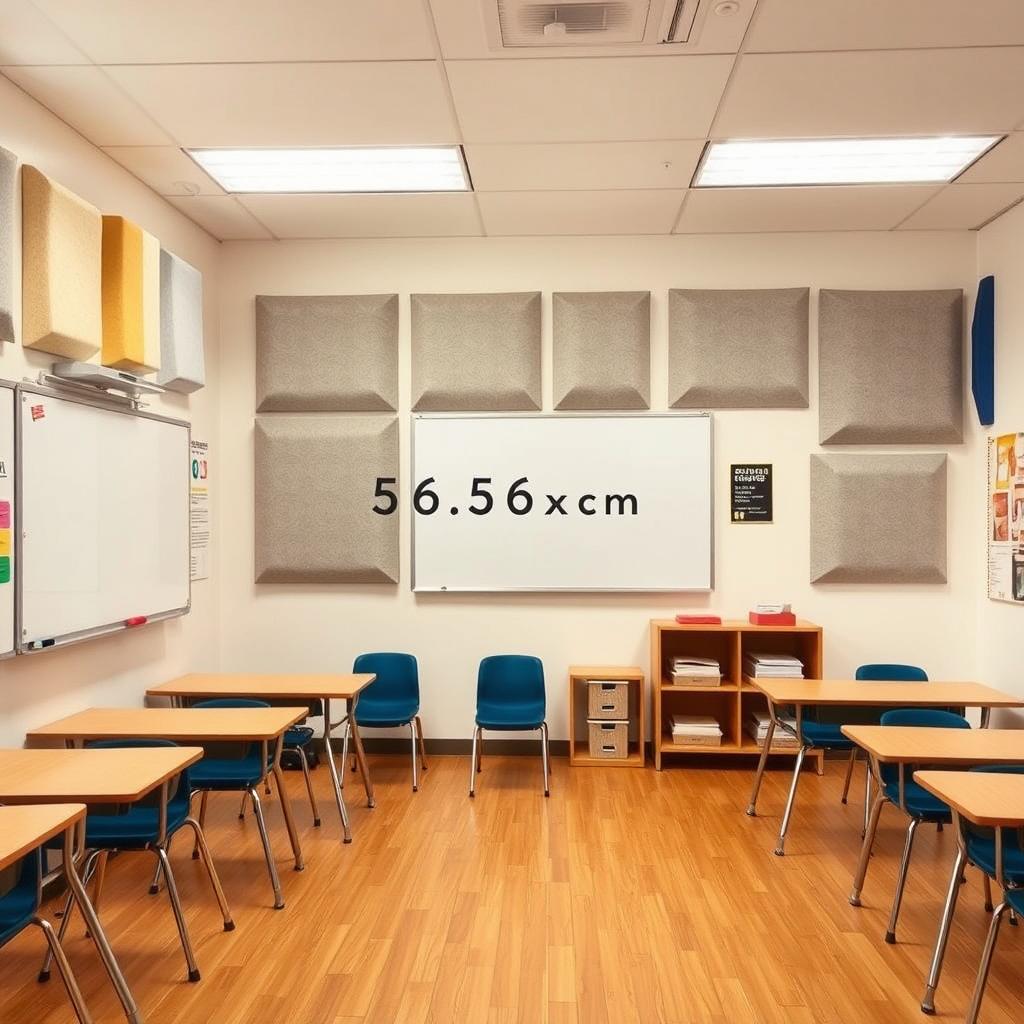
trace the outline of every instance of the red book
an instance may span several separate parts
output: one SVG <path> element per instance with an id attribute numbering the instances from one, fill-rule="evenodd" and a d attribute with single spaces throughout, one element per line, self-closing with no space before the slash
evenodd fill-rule
<path id="1" fill-rule="evenodd" d="M 791 612 L 775 613 L 759 613 L 752 610 L 749 614 L 749 623 L 756 625 L 765 625 L 796 626 L 796 618 L 795 614 Z"/>
<path id="2" fill-rule="evenodd" d="M 702 614 L 676 614 L 675 621 L 680 624 L 694 624 L 721 625 L 721 617 L 716 615 Z"/>

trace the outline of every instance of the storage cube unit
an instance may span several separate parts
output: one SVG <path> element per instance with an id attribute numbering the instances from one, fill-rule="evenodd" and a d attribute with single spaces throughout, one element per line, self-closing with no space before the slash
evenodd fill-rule
<path id="1" fill-rule="evenodd" d="M 628 757 L 629 734 L 629 721 L 589 720 L 588 725 L 588 734 L 589 756 L 596 759 L 607 760 L 624 760 Z"/>
<path id="2" fill-rule="evenodd" d="M 160 370 L 160 249 L 158 240 L 124 217 L 103 215 L 102 223 L 102 364 L 137 374 L 147 374 Z"/>
<path id="3" fill-rule="evenodd" d="M 569 753 L 571 766 L 601 765 L 629 767 L 643 767 L 645 763 L 645 688 L 643 671 L 636 667 L 602 666 L 569 666 Z M 603 731 L 608 734 L 595 748 L 593 739 Z M 623 728 L 607 730 L 594 729 L 594 725 L 610 725 Z M 612 751 L 603 749 L 611 743 Z"/>
<path id="4" fill-rule="evenodd" d="M 629 683 L 625 681 L 588 680 L 588 719 L 628 720 L 628 705 Z"/>

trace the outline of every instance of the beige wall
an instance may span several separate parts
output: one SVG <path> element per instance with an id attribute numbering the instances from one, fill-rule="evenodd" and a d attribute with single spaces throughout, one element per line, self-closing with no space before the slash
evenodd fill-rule
<path id="1" fill-rule="evenodd" d="M 984 435 L 1024 431 L 1024 208 L 1022 204 L 1004 215 L 980 232 L 978 238 L 978 276 L 994 274 L 996 278 L 996 419 L 994 427 L 978 431 Z M 977 640 L 979 677 L 1002 689 L 1024 695 L 1024 608 L 1006 603 L 987 600 L 984 578 L 980 583 Z M 985 459 L 979 457 L 976 464 L 976 492 L 978 508 L 983 508 L 986 485 Z M 985 522 L 980 522 L 973 538 L 974 557 L 983 565 L 985 557 Z M 1011 721 L 1024 726 L 1024 714 L 1004 715 L 1004 725 Z M 978 421 L 972 409 L 972 420 Z"/>
<path id="2" fill-rule="evenodd" d="M 192 666 L 217 668 L 219 599 L 216 578 L 193 585 L 191 615 L 134 631 L 65 648 L 0 662 L 0 745 L 20 745 L 26 729 L 88 705 L 140 704 L 146 684 L 171 677 Z M 0 145 L 40 169 L 104 211 L 126 215 L 157 236 L 164 245 L 197 267 L 204 275 L 207 388 L 190 397 L 171 395 L 155 399 L 152 406 L 164 414 L 192 420 L 194 436 L 212 441 L 214 466 L 219 458 L 217 403 L 218 359 L 218 290 L 219 244 L 7 80 L 0 77 Z M 55 361 L 55 357 L 25 351 L 15 344 L 0 346 L 0 377 L 14 381 L 35 377 Z M 214 516 L 217 512 L 217 494 L 214 490 Z"/>
<path id="3" fill-rule="evenodd" d="M 982 457 L 981 435 L 969 428 L 966 443 L 949 448 L 949 583 L 935 586 L 810 586 L 808 582 L 808 455 L 818 449 L 816 407 L 806 411 L 716 412 L 716 592 L 709 597 L 618 595 L 413 595 L 409 590 L 409 292 L 542 290 L 545 296 L 545 408 L 550 408 L 550 294 L 551 290 L 650 289 L 652 293 L 655 409 L 666 407 L 666 308 L 668 287 L 974 288 L 977 236 L 963 233 L 786 234 L 763 236 L 418 240 L 226 243 L 222 275 L 221 514 L 226 525 L 220 544 L 222 658 L 226 668 L 312 670 L 345 669 L 360 650 L 408 650 L 420 657 L 425 725 L 429 736 L 468 736 L 472 724 L 476 664 L 486 654 L 514 651 L 538 654 L 546 663 L 552 735 L 566 735 L 565 676 L 570 662 L 648 665 L 648 618 L 703 605 L 730 616 L 742 616 L 756 601 L 790 600 L 801 615 L 825 625 L 826 672 L 845 676 L 864 660 L 907 661 L 923 664 L 934 677 L 969 678 L 976 674 L 974 630 L 982 566 L 972 545 L 956 541 L 977 535 L 980 515 L 974 468 Z M 252 449 L 254 396 L 253 296 L 260 293 L 306 294 L 388 292 L 401 294 L 402 582 L 396 587 L 254 586 Z M 775 524 L 766 527 L 727 524 L 728 464 L 745 460 L 770 461 L 775 467 Z M 817 375 L 812 313 L 812 380 Z"/>

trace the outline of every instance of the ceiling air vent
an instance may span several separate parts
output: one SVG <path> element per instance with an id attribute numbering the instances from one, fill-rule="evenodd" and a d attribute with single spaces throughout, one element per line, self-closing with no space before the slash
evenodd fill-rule
<path id="1" fill-rule="evenodd" d="M 494 48 L 552 48 L 636 45 L 687 42 L 699 0 L 567 0 L 561 3 L 543 2 L 536 0 L 483 0 L 489 38 Z"/>

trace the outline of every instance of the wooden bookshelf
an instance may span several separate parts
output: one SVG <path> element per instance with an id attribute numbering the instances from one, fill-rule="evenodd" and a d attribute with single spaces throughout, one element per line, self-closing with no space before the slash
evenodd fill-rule
<path id="1" fill-rule="evenodd" d="M 744 652 L 753 651 L 795 655 L 803 662 L 805 678 L 821 679 L 823 669 L 822 628 L 800 619 L 795 626 L 756 626 L 741 620 L 726 620 L 720 625 L 680 624 L 673 620 L 651 620 L 651 682 L 653 713 L 652 743 L 656 770 L 661 770 L 663 755 L 725 755 L 758 757 L 762 749 L 754 739 L 743 732 L 743 717 L 752 706 L 766 707 L 765 698 L 742 672 Z M 716 748 L 673 744 L 667 722 L 673 713 L 713 715 L 721 724 L 723 735 L 722 744 Z M 666 659 L 680 655 L 715 658 L 722 667 L 722 683 L 718 686 L 674 686 L 665 669 Z M 796 748 L 773 745 L 771 754 L 795 756 Z M 809 753 L 820 775 L 823 770 L 823 750 Z"/>
<path id="2" fill-rule="evenodd" d="M 645 679 L 643 670 L 637 667 L 603 666 L 569 666 L 569 757 L 571 766 L 643 767 L 645 763 Z M 629 683 L 628 715 L 630 723 L 630 733 L 627 757 L 623 759 L 590 757 L 587 724 L 587 685 L 588 680 L 625 681 Z"/>

